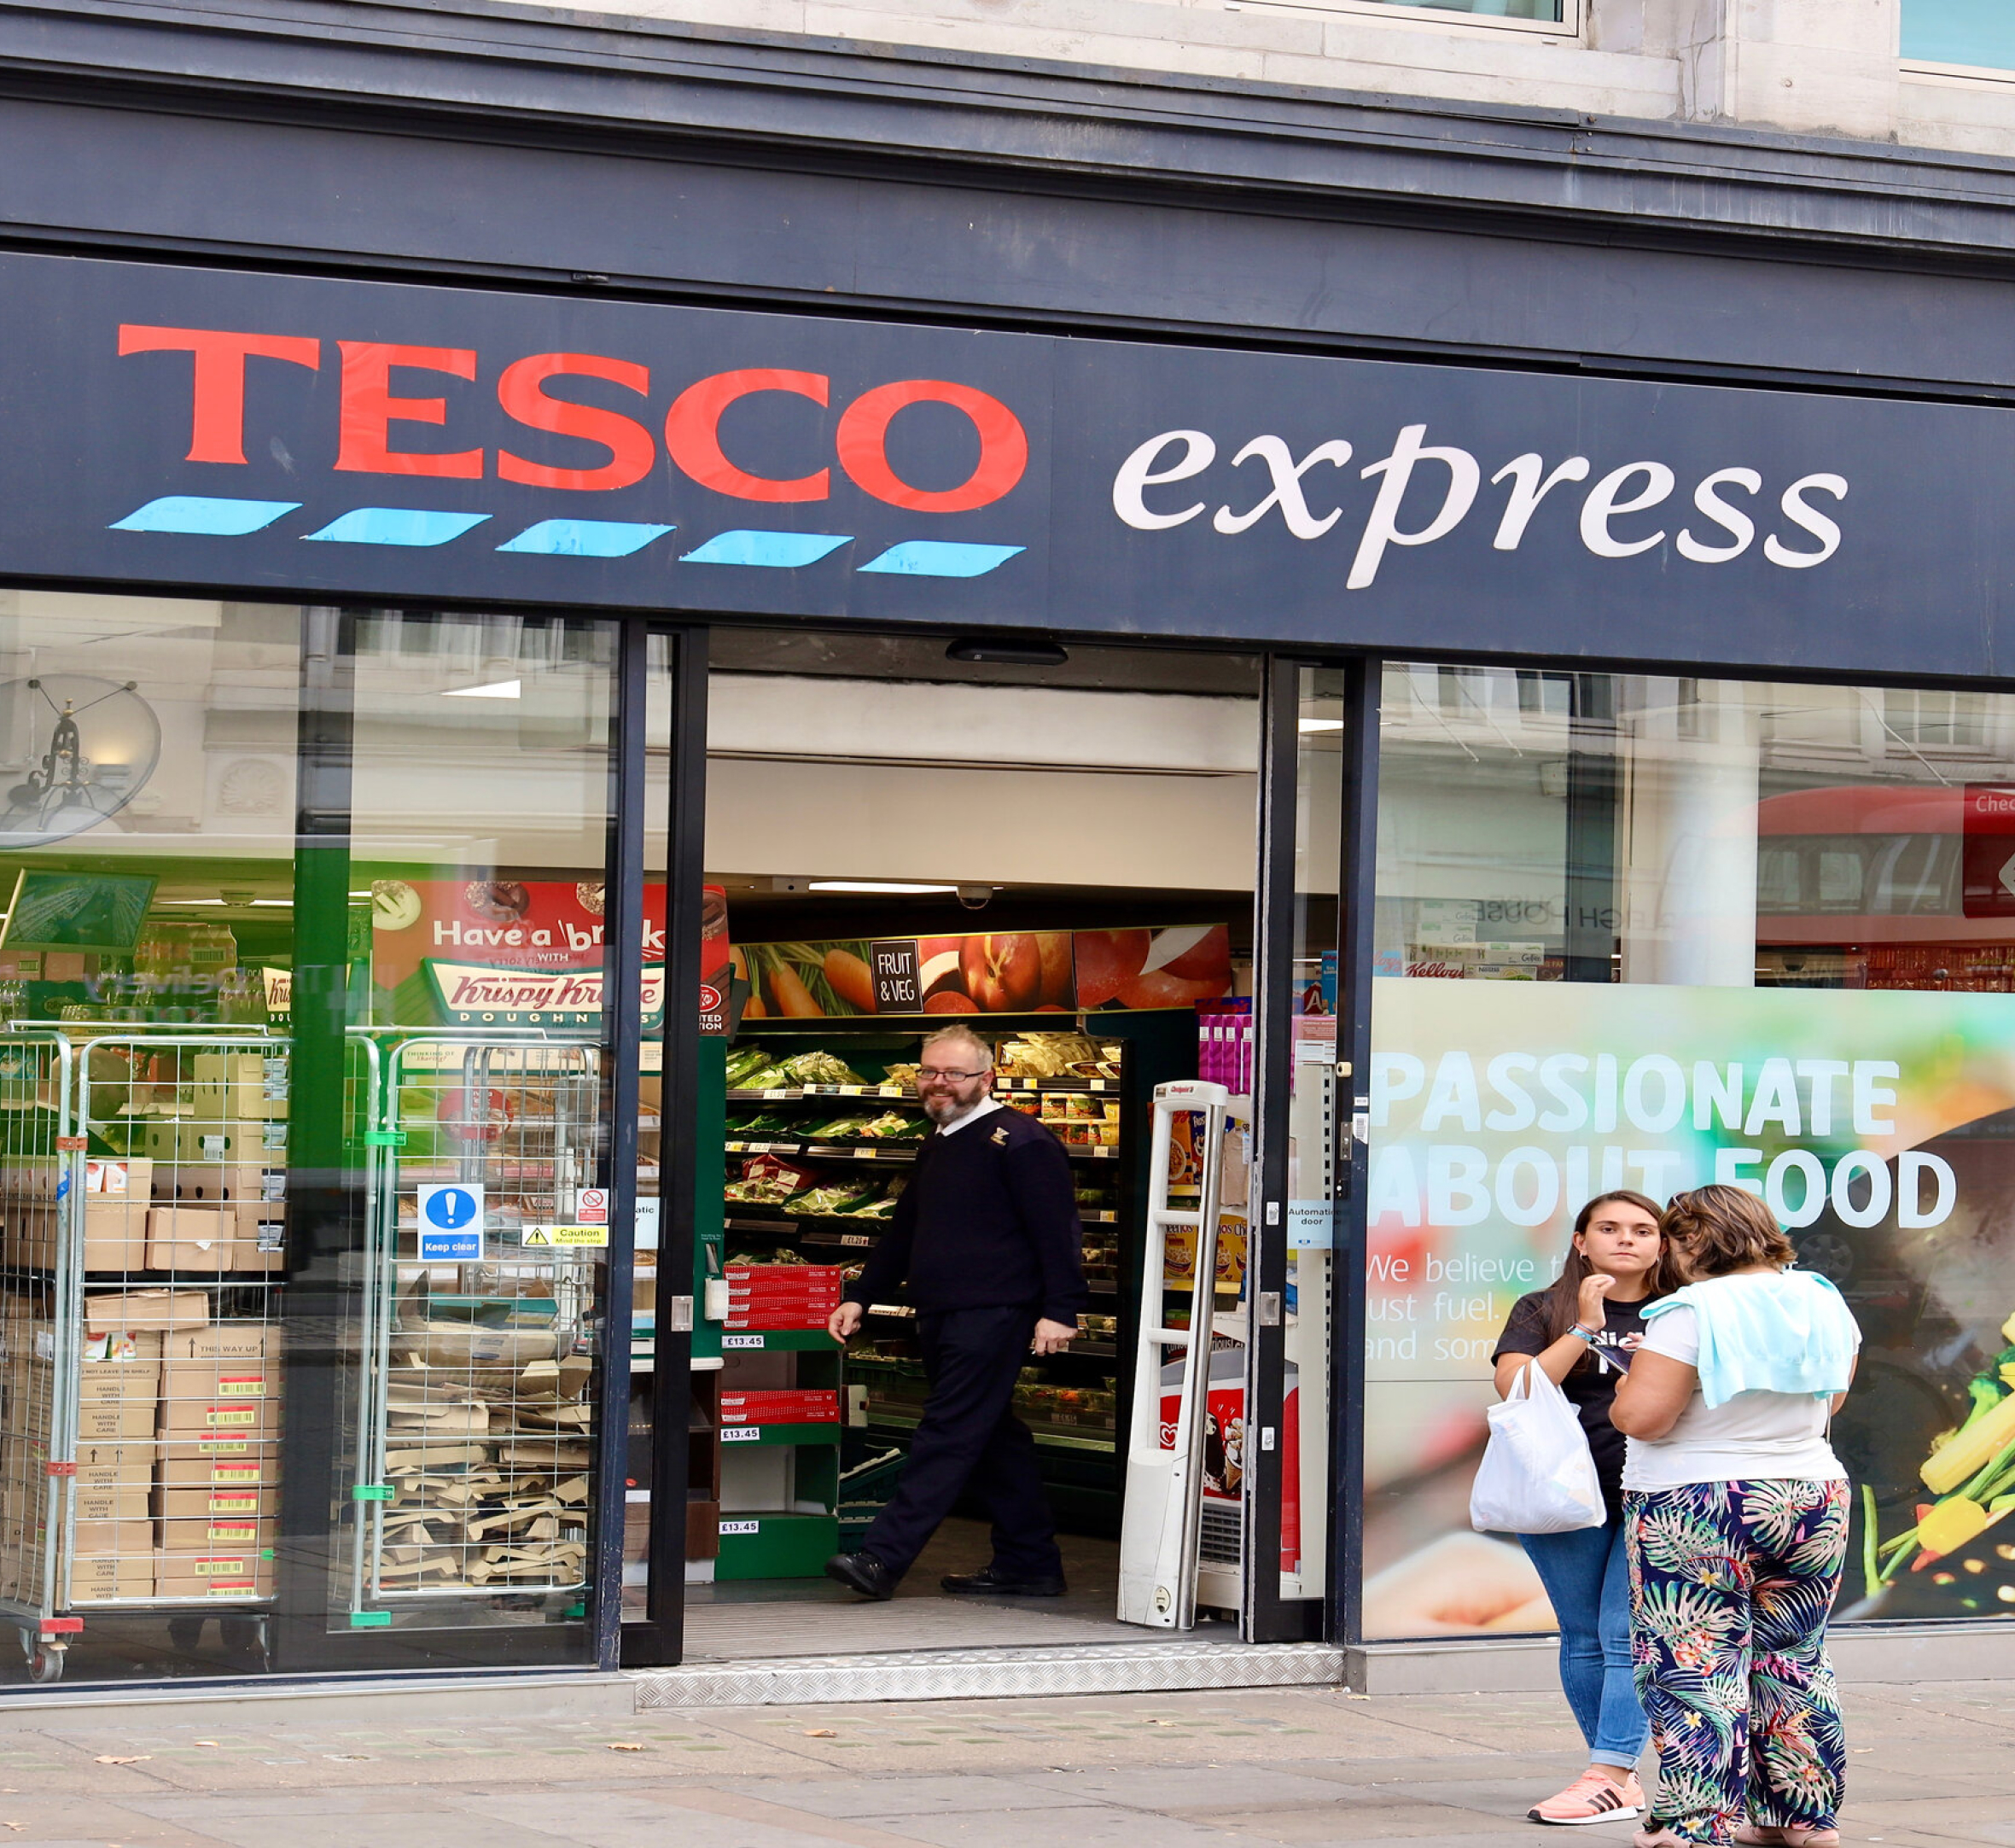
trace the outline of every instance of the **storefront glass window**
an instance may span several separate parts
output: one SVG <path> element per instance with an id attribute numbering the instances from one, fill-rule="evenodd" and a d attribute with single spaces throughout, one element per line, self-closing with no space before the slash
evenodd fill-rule
<path id="1" fill-rule="evenodd" d="M 435 1651 L 455 1655 L 454 1629 L 547 1627 L 583 1617 L 589 1596 L 596 1356 L 609 1225 L 609 1060 L 603 944 L 614 889 L 611 854 L 614 625 L 583 620 L 405 613 L 373 614 L 356 624 L 349 891 L 370 980 L 352 968 L 350 1037 L 369 1046 L 376 1117 L 391 1142 L 370 1194 L 359 1364 L 350 1368 L 356 1443 L 339 1463 L 339 1498 L 352 1502 L 353 1573 L 331 1585 L 335 1621 L 436 1632 Z M 663 997 L 643 969 L 649 1025 Z"/>
<path id="2" fill-rule="evenodd" d="M 2001 0 L 1901 0 L 1901 56 L 1913 61 L 1999 69 L 2015 68 L 2015 20 Z"/>
<path id="3" fill-rule="evenodd" d="M 1791 1233 L 1803 1262 L 1840 1284 L 1867 1337 L 1862 1372 L 1834 1433 L 1857 1485 L 1856 1567 L 1842 1608 L 1848 1618 L 1980 1617 L 2015 1606 L 2015 1573 L 1994 1504 L 2015 1489 L 1998 1475 L 1951 1484 L 1931 1454 L 1943 1436 L 1999 1399 L 2015 1342 L 2015 1248 L 2002 1206 L 2015 1162 L 2015 700 L 1997 696 L 1405 664 L 1388 667 L 1383 685 L 1370 1197 L 1366 1603 L 1370 1635 L 1544 1627 L 1551 1616 L 1515 1548 L 1467 1531 L 1466 1501 L 1490 1396 L 1488 1357 L 1513 1301 L 1555 1275 L 1575 1209 L 1599 1189 L 1623 1185 L 1656 1196 L 1714 1180 L 1754 1188 Z M 1988 1524 L 1935 1558 L 1918 1532 L 1919 1509 L 1963 1488 Z"/>
<path id="4" fill-rule="evenodd" d="M 602 941 L 609 881 L 612 626 L 22 591 L 0 591 L 0 1607 L 32 1679 L 134 1679 L 287 1669 L 578 1658 L 585 1650 L 596 1370 L 607 1223 Z"/>

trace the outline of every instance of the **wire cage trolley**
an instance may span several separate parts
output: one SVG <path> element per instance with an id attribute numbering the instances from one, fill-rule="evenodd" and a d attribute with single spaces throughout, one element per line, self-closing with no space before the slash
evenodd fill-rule
<path id="1" fill-rule="evenodd" d="M 601 1124 L 602 1053 L 597 1046 L 525 1034 L 436 1032 L 387 1041 L 383 1049 L 382 1122 L 367 1138 L 381 1155 L 366 1264 L 355 1404 L 358 1433 L 349 1624 L 357 1629 L 392 1625 L 399 1606 L 461 1600 L 520 1608 L 533 1618 L 586 1591 L 597 1270 L 609 1238 L 607 1200 L 592 1186 Z"/>
<path id="2" fill-rule="evenodd" d="M 178 1648 L 194 1648 L 209 1615 L 222 1616 L 226 1646 L 265 1659 L 272 1583 L 282 1385 L 281 1330 L 289 1058 L 286 1041 L 253 1030 L 106 1033 L 102 1027 L 17 1025 L 0 1033 L 0 1620 L 17 1625 L 33 1680 L 58 1680 L 67 1648 L 92 1612 L 161 1613 Z"/>

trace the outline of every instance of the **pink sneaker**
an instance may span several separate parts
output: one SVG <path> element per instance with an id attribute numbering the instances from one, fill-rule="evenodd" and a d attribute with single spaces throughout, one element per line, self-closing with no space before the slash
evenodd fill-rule
<path id="1" fill-rule="evenodd" d="M 1634 1775 L 1629 1775 L 1620 1783 L 1601 1769 L 1591 1767 L 1563 1791 L 1529 1810 L 1529 1820 L 1543 1824 L 1569 1826 L 1634 1820 L 1641 1814 L 1645 1802 L 1642 1787 Z"/>

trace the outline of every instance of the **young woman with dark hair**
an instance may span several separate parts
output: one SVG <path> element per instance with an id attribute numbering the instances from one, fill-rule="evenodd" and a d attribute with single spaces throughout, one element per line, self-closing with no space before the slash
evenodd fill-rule
<path id="1" fill-rule="evenodd" d="M 1635 1841 L 1643 1848 L 1744 1843 L 1785 1848 L 1836 1848 L 1845 1751 L 1838 1698 L 1826 1646 L 1826 1621 L 1840 1581 L 1849 1524 L 1848 1484 L 1826 1431 L 1853 1376 L 1861 1336 L 1850 1310 L 1826 1279 L 1794 1268 L 1794 1248 L 1760 1198 L 1740 1188 L 1717 1184 L 1674 1196 L 1661 1224 L 1681 1288 L 1649 1309 L 1647 1333 L 1611 1411 L 1628 1441 L 1624 1483 L 1638 1683 L 1660 1759 L 1656 1808 Z"/>
<path id="2" fill-rule="evenodd" d="M 1562 1687 L 1590 1750 L 1592 1763 L 1570 1786 L 1528 1811 L 1535 1822 L 1566 1825 L 1629 1820 L 1640 1813 L 1645 1798 L 1634 1771 L 1649 1732 L 1632 1678 L 1628 1567 L 1622 1542 L 1622 1490 L 1623 1440 L 1610 1422 L 1609 1409 L 1628 1355 L 1643 1337 L 1643 1307 L 1667 1289 L 1657 1204 L 1639 1192 L 1612 1190 L 1581 1207 L 1561 1274 L 1548 1288 L 1521 1297 L 1513 1307 L 1494 1354 L 1496 1388 L 1504 1397 L 1527 1364 L 1536 1363 L 1574 1404 L 1588 1438 L 1608 1515 L 1603 1526 L 1564 1533 L 1519 1536 L 1542 1582 L 1559 1625 Z"/>

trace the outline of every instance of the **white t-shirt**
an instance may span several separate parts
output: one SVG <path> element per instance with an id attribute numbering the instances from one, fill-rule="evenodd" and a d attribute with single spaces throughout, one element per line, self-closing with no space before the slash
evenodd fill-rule
<path id="1" fill-rule="evenodd" d="M 1628 1437 L 1622 1485 L 1625 1490 L 1657 1490 L 1709 1482 L 1772 1479 L 1836 1480 L 1847 1477 L 1828 1441 L 1829 1397 L 1757 1390 L 1739 1393 L 1719 1407 L 1709 1409 L 1698 1390 L 1669 1431 L 1658 1440 Z M 1693 1309 L 1681 1304 L 1650 1320 L 1639 1352 L 1658 1353 L 1690 1366 L 1697 1364 L 1699 1351 L 1698 1320 Z"/>

